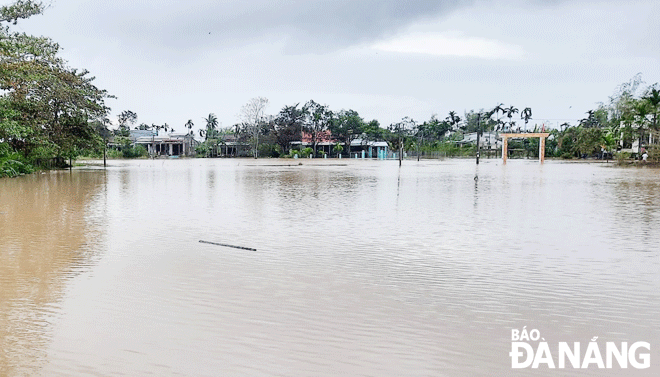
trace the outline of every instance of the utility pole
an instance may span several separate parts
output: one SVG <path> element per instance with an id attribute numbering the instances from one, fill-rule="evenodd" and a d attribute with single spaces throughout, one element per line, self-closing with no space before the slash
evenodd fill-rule
<path id="1" fill-rule="evenodd" d="M 476 162 L 477 166 L 479 164 L 480 152 L 480 119 L 481 113 L 480 113 L 478 114 L 477 115 L 477 141 Z"/>
<path id="2" fill-rule="evenodd" d="M 399 164 L 400 168 L 402 164 L 403 144 L 403 139 L 401 133 L 399 136 Z"/>

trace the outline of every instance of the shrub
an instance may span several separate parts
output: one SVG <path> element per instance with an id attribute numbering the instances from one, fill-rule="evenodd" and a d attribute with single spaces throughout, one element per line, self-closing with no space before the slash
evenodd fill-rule
<path id="1" fill-rule="evenodd" d="M 616 153 L 616 159 L 618 164 L 621 165 L 625 164 L 625 162 L 630 160 L 631 154 L 628 152 L 620 152 Z"/>
<path id="2" fill-rule="evenodd" d="M 301 151 L 301 157 L 304 158 L 308 158 L 313 152 L 313 148 L 307 147 Z"/>
<path id="3" fill-rule="evenodd" d="M 6 144 L 0 144 L 0 177 L 14 177 L 19 175 L 32 173 L 34 170 L 33 166 L 20 154 L 14 151 Z"/>
<path id="4" fill-rule="evenodd" d="M 573 159 L 573 154 L 569 152 L 564 152 L 566 153 L 563 153 L 559 156 L 563 159 Z"/>
<path id="5" fill-rule="evenodd" d="M 284 157 L 293 158 L 294 158 L 295 155 L 298 155 L 298 157 L 301 157 L 301 153 L 300 150 L 295 149 L 291 149 L 287 155 Z"/>
<path id="6" fill-rule="evenodd" d="M 146 148 L 144 146 L 140 145 L 135 145 L 125 148 L 123 148 L 122 153 L 123 157 L 126 158 L 133 158 L 146 157 L 148 153 Z"/>
<path id="7" fill-rule="evenodd" d="M 258 155 L 261 157 L 269 157 L 276 158 L 280 157 L 280 155 L 279 146 L 278 146 L 274 144 L 260 144 L 259 147 L 258 151 L 259 151 Z"/>
<path id="8" fill-rule="evenodd" d="M 115 159 L 119 159 L 123 157 L 123 156 L 122 152 L 115 149 L 108 149 L 106 153 L 107 158 Z"/>

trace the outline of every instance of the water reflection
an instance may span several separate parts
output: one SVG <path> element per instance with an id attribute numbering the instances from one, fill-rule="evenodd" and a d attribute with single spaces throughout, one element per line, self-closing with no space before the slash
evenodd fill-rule
<path id="1" fill-rule="evenodd" d="M 98 246 L 103 241 L 104 174 L 75 172 L 75 173 L 56 172 L 47 174 L 0 180 L 0 376 L 33 375 L 47 360 L 46 349 L 51 333 L 51 325 L 61 313 L 59 305 L 66 288 L 66 282 L 92 263 Z"/>

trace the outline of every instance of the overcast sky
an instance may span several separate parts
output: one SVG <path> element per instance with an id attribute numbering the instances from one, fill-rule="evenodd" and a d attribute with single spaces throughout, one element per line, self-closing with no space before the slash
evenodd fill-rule
<path id="1" fill-rule="evenodd" d="M 533 110 L 533 123 L 555 125 L 566 120 L 574 122 L 610 96 L 618 85 L 628 81 L 639 71 L 647 85 L 660 81 L 660 0 L 531 0 L 527 1 L 451 0 L 316 0 L 294 1 L 248 0 L 130 0 L 54 0 L 44 14 L 19 23 L 17 30 L 50 37 L 63 47 L 62 55 L 72 67 L 88 69 L 96 79 L 96 85 L 119 98 L 108 101 L 114 122 L 118 113 L 126 109 L 138 113 L 138 123 L 168 124 L 180 132 L 188 119 L 192 119 L 198 129 L 204 125 L 203 117 L 215 112 L 224 128 L 237 123 L 241 106 L 257 95 L 270 99 L 267 113 L 275 114 L 284 106 L 314 100 L 328 105 L 332 110 L 355 109 L 365 120 L 378 119 L 384 127 L 407 116 L 421 122 L 436 114 L 442 119 L 451 111 L 490 109 L 500 103 Z"/>

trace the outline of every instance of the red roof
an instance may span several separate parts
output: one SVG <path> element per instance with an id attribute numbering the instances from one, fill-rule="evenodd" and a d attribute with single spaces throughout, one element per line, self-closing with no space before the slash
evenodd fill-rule
<path id="1" fill-rule="evenodd" d="M 335 138 L 333 138 L 330 131 L 328 130 L 327 130 L 320 133 L 317 136 L 317 142 L 336 142 Z M 312 143 L 312 136 L 310 133 L 304 132 L 302 134 L 302 142 L 305 143 Z"/>

